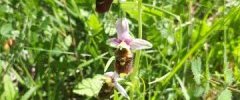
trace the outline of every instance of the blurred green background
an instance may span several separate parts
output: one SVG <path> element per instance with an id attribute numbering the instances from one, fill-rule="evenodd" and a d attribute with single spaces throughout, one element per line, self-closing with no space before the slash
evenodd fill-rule
<path id="1" fill-rule="evenodd" d="M 116 20 L 122 16 L 119 12 L 124 12 L 126 16 L 130 21 L 130 29 L 131 33 L 134 37 L 138 37 L 138 4 L 137 0 L 128 0 L 120 5 L 117 0 L 114 1 L 109 11 L 103 14 L 95 12 L 95 0 L 0 0 L 0 87 L 0 92 L 1 100 L 14 100 L 18 99 L 25 100 L 74 100 L 97 99 L 97 89 L 89 92 L 88 88 L 97 84 L 95 77 L 104 73 L 104 69 L 110 65 L 107 71 L 113 71 L 114 67 L 113 62 L 110 58 L 114 56 L 115 49 L 106 44 L 107 39 L 116 36 L 115 24 Z M 192 100 L 237 100 L 240 95 L 240 30 L 240 0 L 142 0 L 142 21 L 143 39 L 147 40 L 153 44 L 153 48 L 141 51 L 141 57 L 138 70 L 134 70 L 137 74 L 136 78 L 128 78 L 122 83 L 130 95 L 135 100 L 183 100 L 181 99 Z M 116 90 L 113 99 L 124 99 Z M 131 84 L 133 80 L 137 80 L 139 84 Z M 85 84 L 84 81 L 90 82 Z M 134 87 L 134 91 L 130 88 Z"/>

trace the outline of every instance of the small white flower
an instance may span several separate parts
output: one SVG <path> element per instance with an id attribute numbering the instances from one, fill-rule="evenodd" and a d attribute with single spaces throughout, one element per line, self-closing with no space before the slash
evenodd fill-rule
<path id="1" fill-rule="evenodd" d="M 23 50 L 22 49 L 21 54 L 24 60 L 28 60 L 26 59 L 30 58 L 29 52 L 27 50 Z"/>

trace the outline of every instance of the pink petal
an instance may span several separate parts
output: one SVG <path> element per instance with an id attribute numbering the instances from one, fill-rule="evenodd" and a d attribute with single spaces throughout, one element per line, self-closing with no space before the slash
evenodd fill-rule
<path id="1" fill-rule="evenodd" d="M 146 49 L 152 48 L 152 44 L 149 42 L 145 40 L 141 39 L 132 39 L 132 40 L 129 45 L 131 46 L 129 47 L 133 50 L 137 50 Z"/>
<path id="2" fill-rule="evenodd" d="M 122 34 L 118 34 L 117 38 L 122 41 L 126 42 L 128 44 L 130 44 L 128 43 L 132 41 L 132 39 L 129 33 L 120 33 Z"/>
<path id="3" fill-rule="evenodd" d="M 129 29 L 128 20 L 125 18 L 121 18 L 123 19 L 118 19 L 116 23 L 116 25 L 117 35 L 118 39 L 123 40 L 131 39 L 131 37 L 129 33 Z"/>
<path id="4" fill-rule="evenodd" d="M 105 76 L 112 77 L 114 76 L 114 72 L 108 72 L 104 73 Z"/>
<path id="5" fill-rule="evenodd" d="M 129 99 L 129 97 L 125 89 L 116 81 L 114 83 L 115 88 L 119 91 L 121 95 Z"/>
<path id="6" fill-rule="evenodd" d="M 116 82 L 119 77 L 118 73 L 114 72 L 107 72 L 103 74 L 106 75 L 104 76 L 110 77 L 114 79 L 114 82 L 115 80 Z"/>
<path id="7" fill-rule="evenodd" d="M 120 40 L 116 38 L 111 38 L 107 40 L 107 44 L 111 46 L 112 47 L 113 47 L 117 48 L 121 41 L 122 40 Z"/>
<path id="8" fill-rule="evenodd" d="M 124 33 L 129 32 L 129 28 L 128 21 L 126 18 L 121 18 L 123 19 L 118 19 L 116 23 L 117 34 L 118 33 Z"/>

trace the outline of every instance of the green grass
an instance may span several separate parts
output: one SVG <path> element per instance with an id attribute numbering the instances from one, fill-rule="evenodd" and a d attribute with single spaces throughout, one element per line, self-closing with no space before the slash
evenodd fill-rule
<path id="1" fill-rule="evenodd" d="M 2 0 L 0 3 L 0 79 L 0 100 L 14 100 L 18 99 L 27 100 L 44 100 L 75 99 L 86 100 L 97 99 L 97 92 L 91 92 L 98 88 L 94 82 L 98 82 L 99 75 L 103 75 L 105 71 L 114 71 L 114 59 L 115 49 L 107 45 L 106 40 L 116 36 L 115 23 L 118 18 L 125 16 L 130 20 L 130 28 L 131 34 L 136 38 L 142 38 L 149 41 L 153 44 L 153 48 L 139 51 L 134 51 L 134 58 L 133 73 L 120 82 L 127 91 L 131 100 L 157 100 L 162 99 L 179 100 L 183 99 L 192 100 L 213 99 L 224 100 L 237 99 L 240 95 L 240 71 L 239 67 L 240 63 L 240 2 L 237 0 L 224 0 L 220 1 L 204 0 L 128 0 L 120 5 L 115 0 L 108 13 L 100 14 L 95 11 L 95 0 Z M 125 99 L 117 91 L 114 91 L 113 100 Z M 12 44 L 9 42 L 13 40 Z"/>

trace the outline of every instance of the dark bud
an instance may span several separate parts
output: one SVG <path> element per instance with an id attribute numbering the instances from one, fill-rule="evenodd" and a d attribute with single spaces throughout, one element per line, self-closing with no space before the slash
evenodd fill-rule
<path id="1" fill-rule="evenodd" d="M 96 11 L 99 13 L 104 13 L 108 11 L 113 1 L 114 0 L 96 0 Z"/>

